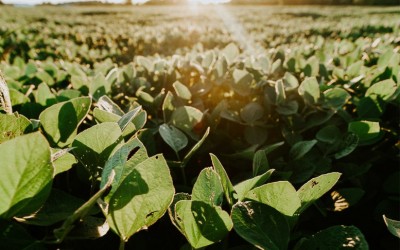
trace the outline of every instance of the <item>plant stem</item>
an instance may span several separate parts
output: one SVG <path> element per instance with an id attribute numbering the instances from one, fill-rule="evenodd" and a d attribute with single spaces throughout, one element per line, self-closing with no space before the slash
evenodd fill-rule
<path id="1" fill-rule="evenodd" d="M 187 185 L 187 181 L 185 171 L 186 170 L 182 167 L 180 167 L 183 180 L 183 183 L 186 187 Z"/>
<path id="2" fill-rule="evenodd" d="M 120 240 L 119 250 L 124 250 L 125 248 L 125 242 L 121 237 Z"/>

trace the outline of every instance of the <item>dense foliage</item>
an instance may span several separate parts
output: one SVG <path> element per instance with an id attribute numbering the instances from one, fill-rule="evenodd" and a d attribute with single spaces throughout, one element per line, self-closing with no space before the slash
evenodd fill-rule
<path id="1" fill-rule="evenodd" d="M 85 8 L 37 8 L 21 9 L 6 7 L 0 8 L 0 68 L 4 75 L 0 80 L 0 219 L 0 244 L 8 249 L 114 249 L 118 246 L 135 249 L 311 249 L 395 249 L 399 247 L 399 213 L 400 29 L 399 8 L 324 8 L 298 7 L 273 8 L 216 6 L 189 9 L 185 7 Z"/>

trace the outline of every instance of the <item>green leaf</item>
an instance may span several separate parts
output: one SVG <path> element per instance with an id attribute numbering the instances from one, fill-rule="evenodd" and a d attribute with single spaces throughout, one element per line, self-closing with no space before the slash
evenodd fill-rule
<path id="1" fill-rule="evenodd" d="M 175 108 L 173 104 L 173 100 L 174 96 L 173 95 L 169 90 L 165 96 L 162 106 L 163 115 L 164 119 L 164 121 L 168 120 L 172 114 Z"/>
<path id="2" fill-rule="evenodd" d="M 248 96 L 251 92 L 251 85 L 253 80 L 253 76 L 248 72 L 244 70 L 235 69 L 232 74 L 233 80 L 232 87 L 233 89 L 238 95 L 243 96 Z"/>
<path id="3" fill-rule="evenodd" d="M 189 106 L 184 106 L 178 108 L 174 110 L 171 116 L 171 123 L 177 128 L 189 134 L 193 130 L 194 126 L 201 122 L 201 121 L 203 117 L 203 113 L 199 110 L 193 107 Z"/>
<path id="4" fill-rule="evenodd" d="M 115 123 L 110 122 L 106 122 L 91 127 L 83 131 L 76 136 L 74 142 L 73 140 L 72 146 L 75 148 L 73 152 L 81 164 L 88 170 L 92 177 L 98 177 L 103 169 L 105 164 L 115 147 L 119 144 L 121 135 L 121 131 L 119 126 Z"/>
<path id="5" fill-rule="evenodd" d="M 104 75 L 100 73 L 98 73 L 92 80 L 89 88 L 91 96 L 92 96 L 94 100 L 99 100 L 99 98 L 105 95 L 111 91 L 111 83 L 108 81 L 106 79 Z"/>
<path id="6" fill-rule="evenodd" d="M 263 174 L 241 182 L 234 186 L 234 188 L 238 196 L 239 201 L 242 201 L 248 193 L 251 190 L 264 184 L 270 177 L 275 170 L 273 169 L 272 169 L 267 171 Z"/>
<path id="7" fill-rule="evenodd" d="M 380 127 L 379 122 L 367 121 L 353 121 L 355 122 L 350 122 L 348 125 L 348 132 L 353 133 L 358 136 L 360 143 L 361 143 L 374 139 L 380 135 Z"/>
<path id="8" fill-rule="evenodd" d="M 299 95 L 303 97 L 306 103 L 313 104 L 317 103 L 319 101 L 320 97 L 320 92 L 319 85 L 315 77 L 309 77 L 304 80 L 300 85 L 298 89 L 298 91 Z"/>
<path id="9" fill-rule="evenodd" d="M 275 87 L 276 99 L 275 104 L 278 105 L 282 103 L 286 100 L 286 95 L 284 85 L 282 80 L 278 80 L 275 85 Z"/>
<path id="10" fill-rule="evenodd" d="M 349 133 L 344 139 L 342 143 L 341 142 L 340 150 L 334 154 L 335 159 L 339 159 L 344 157 L 348 155 L 354 151 L 357 148 L 359 140 L 357 135 L 353 134 L 354 133 Z"/>
<path id="11" fill-rule="evenodd" d="M 51 86 L 55 84 L 55 82 L 52 76 L 45 71 L 43 70 L 40 71 L 36 73 L 36 77 L 42 81 L 42 83 L 47 84 L 45 85 Z"/>
<path id="12" fill-rule="evenodd" d="M 107 161 L 102 172 L 101 184 L 100 185 L 101 188 L 105 186 L 109 177 L 114 170 L 115 177 L 110 191 L 106 198 L 106 202 L 108 200 L 119 186 L 121 182 L 136 166 L 138 164 L 144 161 L 149 158 L 145 147 L 139 139 L 135 138 L 121 146 Z"/>
<path id="13" fill-rule="evenodd" d="M 50 88 L 45 83 L 41 83 L 38 87 L 35 97 L 36 102 L 45 107 L 48 107 L 56 103 L 57 102 L 56 99 L 55 95 L 51 92 Z"/>
<path id="14" fill-rule="evenodd" d="M 52 144 L 57 146 L 61 148 L 66 146 L 70 144 L 75 136 L 76 136 L 78 127 L 82 122 L 88 113 L 90 109 L 91 103 L 91 99 L 88 97 L 80 97 L 64 102 L 53 105 L 46 109 L 40 114 L 39 118 L 43 129 L 49 140 Z"/>
<path id="15" fill-rule="evenodd" d="M 227 60 L 228 64 L 231 65 L 239 55 L 240 53 L 239 49 L 234 43 L 230 43 L 222 50 L 222 54 L 224 55 Z"/>
<path id="16" fill-rule="evenodd" d="M 77 163 L 77 161 L 73 154 L 72 154 L 67 151 L 73 150 L 70 148 L 62 150 L 56 149 L 57 150 L 52 150 L 52 160 L 54 168 L 55 169 L 54 176 L 67 171 L 72 168 L 73 165 Z M 63 154 L 55 159 L 54 160 L 53 156 L 58 153 L 62 153 Z"/>
<path id="17" fill-rule="evenodd" d="M 258 175 L 260 175 L 268 171 L 270 167 L 269 168 L 269 164 L 268 159 L 264 150 L 259 150 L 254 154 L 252 167 L 253 171 L 253 175 L 254 177 Z"/>
<path id="18" fill-rule="evenodd" d="M 369 248 L 368 244 L 364 236 L 358 228 L 354 226 L 333 226 L 328 228 L 321 231 L 309 238 L 305 238 L 301 239 L 295 247 L 296 250 L 313 250 L 322 249 L 326 250 L 347 249 L 347 248 L 357 250 L 368 250 Z"/>
<path id="19" fill-rule="evenodd" d="M 51 188 L 54 169 L 51 163 L 51 155 L 50 148 L 44 136 L 38 132 L 20 136 L 0 144 L 0 164 L 2 171 L 0 178 L 0 191 L 1 195 L 0 204 L 0 218 L 10 219 L 15 216 L 22 216 L 34 212 L 41 207 L 49 195 Z"/>
<path id="20" fill-rule="evenodd" d="M 163 124 L 159 127 L 159 132 L 162 138 L 175 152 L 178 156 L 178 152 L 187 146 L 188 142 L 188 139 L 185 134 L 175 127 L 171 125 Z"/>
<path id="21" fill-rule="evenodd" d="M 377 96 L 383 100 L 388 101 L 394 98 L 395 98 L 395 93 L 398 92 L 398 87 L 395 82 L 391 79 L 381 81 L 374 84 L 366 91 L 365 95 L 366 97 L 371 96 Z"/>
<path id="22" fill-rule="evenodd" d="M 398 221 L 391 219 L 387 218 L 384 214 L 383 217 L 385 223 L 387 227 L 390 232 L 391 233 L 395 236 L 399 238 L 400 238 L 400 221 Z"/>
<path id="23" fill-rule="evenodd" d="M 286 91 L 290 91 L 295 89 L 299 86 L 299 82 L 298 82 L 297 78 L 288 72 L 285 72 L 283 79 L 283 83 Z"/>
<path id="24" fill-rule="evenodd" d="M 113 102 L 108 96 L 103 96 L 101 97 L 100 97 L 97 103 L 98 106 L 100 110 L 103 110 L 113 114 L 117 115 L 121 117 L 125 114 L 118 105 Z"/>
<path id="25" fill-rule="evenodd" d="M 351 95 L 345 90 L 341 88 L 331 88 L 333 89 L 329 89 L 324 92 L 323 91 L 324 101 L 324 107 L 329 108 L 336 110 L 340 109 L 341 108 L 351 99 Z"/>
<path id="26" fill-rule="evenodd" d="M 287 249 L 289 241 L 289 236 L 290 228 L 284 216 L 274 209 L 267 205 L 253 201 L 246 202 L 240 202 L 234 205 L 232 209 L 231 215 L 235 231 L 244 239 L 260 249 L 278 250 L 283 249 Z"/>
<path id="27" fill-rule="evenodd" d="M 182 200 L 177 202 L 175 206 L 176 217 L 179 227 L 193 248 L 198 249 L 215 243 L 222 240 L 232 228 L 232 222 L 228 213 L 223 210 L 219 207 L 214 207 L 206 203 L 199 201 L 194 201 Z"/>
<path id="28" fill-rule="evenodd" d="M 117 122 L 120 127 L 121 131 L 125 131 L 125 130 L 131 123 L 134 119 L 136 117 L 139 115 L 142 108 L 141 106 L 138 107 L 130 111 L 121 117 Z"/>
<path id="29" fill-rule="evenodd" d="M 223 200 L 224 190 L 223 190 L 219 176 L 215 170 L 211 167 L 202 170 L 199 175 L 193 187 L 192 194 L 192 200 L 201 201 L 211 205 L 221 205 Z"/>
<path id="30" fill-rule="evenodd" d="M 20 218 L 17 218 L 17 221 L 32 225 L 45 226 L 49 226 L 66 219 L 78 209 L 84 202 L 84 201 L 68 194 L 63 191 L 56 189 L 52 189 L 50 195 L 44 205 L 35 214 Z"/>
<path id="31" fill-rule="evenodd" d="M 187 193 L 176 193 L 174 196 L 173 202 L 170 205 L 168 209 L 168 213 L 171 221 L 174 226 L 184 235 L 184 233 L 182 230 L 179 225 L 179 222 L 177 221 L 176 212 L 175 207 L 176 209 L 176 203 L 182 200 L 191 200 L 191 195 Z"/>
<path id="32" fill-rule="evenodd" d="M 240 111 L 240 115 L 244 122 L 245 121 L 247 123 L 252 124 L 256 121 L 260 119 L 264 116 L 264 111 L 263 107 L 260 104 L 252 102 L 248 104 Z"/>
<path id="33" fill-rule="evenodd" d="M 0 143 L 2 143 L 8 140 L 12 139 L 30 131 L 32 127 L 32 125 L 30 121 L 25 117 L 21 115 L 11 114 L 12 115 L 4 114 L 0 114 Z"/>
<path id="34" fill-rule="evenodd" d="M 122 181 L 117 189 L 110 198 L 108 211 L 107 220 L 113 230 L 119 235 L 122 240 L 127 241 L 133 234 L 154 224 L 167 210 L 173 199 L 174 193 L 174 187 L 167 163 L 161 155 L 156 155 L 136 165 L 129 174 Z"/>
<path id="35" fill-rule="evenodd" d="M 313 178 L 303 185 L 297 192 L 299 197 L 301 201 L 301 207 L 298 212 L 299 213 L 303 212 L 307 208 L 315 201 L 331 189 L 337 182 L 340 178 L 341 174 L 337 172 L 331 172 L 333 173 L 324 174 L 317 177 Z"/>
<path id="36" fill-rule="evenodd" d="M 249 191 L 245 198 L 260 202 L 266 204 L 275 209 L 284 215 L 290 217 L 294 216 L 296 212 L 301 206 L 301 202 L 295 189 L 292 184 L 287 181 L 280 181 L 266 184 Z"/>
<path id="37" fill-rule="evenodd" d="M 17 90 L 13 89 L 9 89 L 9 93 L 11 102 L 13 106 L 20 105 L 30 102 L 30 99 L 22 93 Z M 9 114 L 11 114 L 10 112 Z"/>
<path id="38" fill-rule="evenodd" d="M 172 85 L 176 92 L 177 96 L 185 100 L 190 100 L 192 97 L 192 95 L 189 89 L 183 84 L 178 81 L 177 81 L 172 84 Z"/>
<path id="39" fill-rule="evenodd" d="M 319 130 L 316 135 L 316 139 L 320 140 L 319 141 L 331 144 L 335 143 L 339 138 L 340 140 L 341 133 L 339 129 L 336 126 L 332 125 L 327 125 Z"/>
<path id="40" fill-rule="evenodd" d="M 229 205 L 233 207 L 233 204 L 237 202 L 237 195 L 231 182 L 224 168 L 219 160 L 215 155 L 211 154 L 210 154 L 212 162 L 214 169 L 218 174 L 221 180 L 221 182 L 225 195 Z"/>
<path id="41" fill-rule="evenodd" d="M 301 158 L 305 155 L 314 147 L 317 142 L 317 140 L 312 140 L 308 141 L 301 141 L 294 144 L 290 150 L 289 154 L 290 160 L 297 160 Z"/>

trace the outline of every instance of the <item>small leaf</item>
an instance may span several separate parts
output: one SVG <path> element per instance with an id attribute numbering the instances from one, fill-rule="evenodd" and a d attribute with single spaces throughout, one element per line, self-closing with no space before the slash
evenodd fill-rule
<path id="1" fill-rule="evenodd" d="M 193 248 L 198 249 L 215 243 L 222 240 L 232 228 L 232 222 L 229 214 L 219 207 L 212 206 L 206 203 L 199 201 L 194 201 L 182 200 L 177 202 L 175 206 L 176 217 L 180 228 Z"/>
<path id="2" fill-rule="evenodd" d="M 192 194 L 192 200 L 202 201 L 213 206 L 215 205 L 218 206 L 222 204 L 224 192 L 221 183 L 219 176 L 214 169 L 210 167 L 202 170 L 199 175 L 193 187 Z"/>
<path id="3" fill-rule="evenodd" d="M 54 169 L 51 163 L 51 154 L 49 145 L 43 135 L 38 132 L 20 136 L 0 144 L 0 164 L 2 171 L 0 177 L 0 191 L 1 195 L 0 204 L 0 218 L 9 219 L 15 216 L 23 216 L 33 213 L 41 207 L 50 193 Z"/>
<path id="4" fill-rule="evenodd" d="M 72 148 L 69 148 L 61 150 L 57 149 L 58 150 L 52 150 L 52 160 L 55 172 L 54 171 L 54 176 L 67 171 L 72 168 L 73 165 L 77 163 L 76 157 L 68 152 L 74 149 Z"/>
<path id="5" fill-rule="evenodd" d="M 116 115 L 120 116 L 120 117 L 124 115 L 124 113 L 119 106 L 112 101 L 108 96 L 103 96 L 101 97 L 100 97 L 97 103 L 99 109 L 109 112 Z"/>
<path id="6" fill-rule="evenodd" d="M 99 100 L 99 98 L 105 95 L 111 91 L 111 83 L 108 81 L 106 79 L 104 75 L 100 73 L 98 73 L 93 79 L 91 82 L 89 89 L 90 89 L 90 93 L 92 96 L 94 100 Z"/>
<path id="7" fill-rule="evenodd" d="M 386 225 L 389 231 L 395 236 L 399 238 L 400 238 L 400 221 L 398 221 L 391 219 L 387 218 L 384 214 L 383 217 L 383 218 Z"/>
<path id="8" fill-rule="evenodd" d="M 297 88 L 299 86 L 299 82 L 298 82 L 297 78 L 288 72 L 285 72 L 285 74 L 283 78 L 283 84 L 285 88 L 286 91 L 290 91 Z"/>
<path id="9" fill-rule="evenodd" d="M 186 147 L 188 143 L 188 139 L 185 134 L 175 127 L 170 125 L 164 124 L 162 124 L 159 128 L 159 132 L 163 140 L 174 150 L 177 155 L 180 150 L 181 150 Z"/>
<path id="10" fill-rule="evenodd" d="M 114 149 L 119 142 L 121 135 L 121 131 L 117 123 L 106 122 L 91 127 L 85 130 L 78 134 L 72 144 L 74 148 L 74 154 L 77 158 L 84 166 L 88 170 L 92 177 L 98 177 L 103 169 L 106 162 Z"/>
<path id="11" fill-rule="evenodd" d="M 182 200 L 191 200 L 191 195 L 186 193 L 176 193 L 174 196 L 174 198 L 168 209 L 168 213 L 171 221 L 174 226 L 184 235 L 184 233 L 180 227 L 177 219 L 176 212 L 175 207 L 176 209 L 176 203 Z"/>
<path id="12" fill-rule="evenodd" d="M 297 192 L 299 197 L 301 201 L 301 207 L 298 212 L 299 213 L 303 212 L 307 208 L 315 201 L 331 189 L 337 182 L 340 178 L 341 174 L 337 172 L 331 172 L 333 173 L 324 174 L 314 178 L 310 180 L 301 187 Z"/>
<path id="13" fill-rule="evenodd" d="M 344 157 L 348 155 L 354 151 L 357 148 L 359 140 L 357 135 L 353 134 L 354 133 L 349 133 L 344 139 L 340 147 L 340 150 L 334 154 L 335 159 L 339 159 Z"/>
<path id="14" fill-rule="evenodd" d="M 284 215 L 291 217 L 295 215 L 296 211 L 300 208 L 301 202 L 295 189 L 292 184 L 286 181 L 275 182 L 266 184 L 256 188 L 250 191 L 246 196 L 246 198 L 260 202 L 268 205 L 272 207 Z"/>
<path id="15" fill-rule="evenodd" d="M 232 64 L 239 55 L 240 53 L 239 48 L 233 43 L 229 43 L 222 51 L 222 53 L 226 58 L 230 66 Z"/>
<path id="16" fill-rule="evenodd" d="M 316 139 L 317 139 L 322 142 L 329 143 L 327 144 L 332 144 L 338 140 L 340 138 L 341 134 L 340 130 L 335 126 L 333 125 L 328 125 L 319 130 L 316 135 Z"/>
<path id="17" fill-rule="evenodd" d="M 227 200 L 229 205 L 233 207 L 233 204 L 237 202 L 237 195 L 231 182 L 226 172 L 218 158 L 214 155 L 210 154 L 212 162 L 214 169 L 218 174 L 221 180 L 221 183 Z"/>
<path id="18" fill-rule="evenodd" d="M 262 145 L 267 140 L 268 136 L 268 132 L 266 128 L 258 126 L 246 126 L 244 132 L 244 136 L 247 142 L 252 145 Z"/>
<path id="19" fill-rule="evenodd" d="M 261 175 L 262 174 L 268 171 L 270 167 L 269 168 L 269 164 L 265 151 L 263 150 L 259 150 L 254 154 L 252 167 L 253 171 L 253 176 Z"/>
<path id="20" fill-rule="evenodd" d="M 203 113 L 199 110 L 193 107 L 189 106 L 184 106 L 178 108 L 174 110 L 171 116 L 171 123 L 177 128 L 189 134 L 198 123 L 200 123 L 203 118 Z"/>
<path id="21" fill-rule="evenodd" d="M 290 160 L 297 160 L 301 158 L 306 154 L 314 147 L 317 142 L 317 140 L 312 140 L 308 141 L 301 141 L 294 144 L 290 150 L 289 154 Z"/>
<path id="22" fill-rule="evenodd" d="M 250 201 L 246 202 L 240 202 L 234 205 L 232 209 L 231 215 L 235 231 L 244 239 L 255 246 L 260 249 L 278 250 L 287 249 L 289 241 L 289 233 L 290 231 L 288 223 L 283 215 L 269 206 L 255 201 Z"/>
<path id="23" fill-rule="evenodd" d="M 299 241 L 295 248 L 297 250 L 313 250 L 322 249 L 326 250 L 347 249 L 347 248 L 357 250 L 368 250 L 369 248 L 368 244 L 364 236 L 358 228 L 353 226 L 334 226 L 328 228 L 321 231 L 309 238 L 304 238 Z"/>
<path id="24" fill-rule="evenodd" d="M 130 125 L 133 119 L 139 114 L 142 109 L 142 107 L 140 106 L 130 111 L 124 115 L 119 119 L 117 123 L 118 123 L 122 132 Z"/>
<path id="25" fill-rule="evenodd" d="M 78 127 L 82 122 L 88 113 L 90 109 L 91 103 L 91 99 L 88 97 L 80 97 L 64 102 L 53 105 L 46 109 L 40 114 L 39 118 L 44 131 L 47 136 L 52 144 L 62 148 L 68 145 L 72 142 L 74 137 L 76 136 Z"/>
<path id="26" fill-rule="evenodd" d="M 353 133 L 358 136 L 360 143 L 365 142 L 374 139 L 380 135 L 380 127 L 379 122 L 367 121 L 353 121 L 355 122 L 350 122 L 348 125 L 348 132 Z"/>
<path id="27" fill-rule="evenodd" d="M 233 89 L 238 95 L 243 96 L 247 96 L 250 94 L 251 90 L 251 85 L 253 80 L 253 76 L 248 72 L 244 70 L 235 69 L 232 74 L 233 80 L 232 87 Z"/>
<path id="28" fill-rule="evenodd" d="M 308 77 L 310 78 L 306 78 L 300 85 L 298 89 L 298 91 L 299 95 L 303 97 L 306 102 L 310 104 L 314 104 L 318 102 L 320 97 L 320 92 L 319 85 L 315 77 Z"/>
<path id="29" fill-rule="evenodd" d="M 234 188 L 237 193 L 239 201 L 242 201 L 249 191 L 262 185 L 267 181 L 275 170 L 273 169 L 267 171 L 263 174 L 241 182 L 234 186 Z"/>
<path id="30" fill-rule="evenodd" d="M 30 121 L 25 117 L 21 115 L 17 115 L 11 114 L 12 115 L 4 114 L 0 114 L 0 143 L 2 143 L 8 140 L 12 139 L 30 131 L 32 129 L 32 125 Z"/>
<path id="31" fill-rule="evenodd" d="M 351 99 L 351 95 L 345 90 L 341 88 L 332 88 L 323 92 L 324 100 L 324 107 L 330 108 L 336 110 L 340 109 L 341 108 Z"/>
<path id="32" fill-rule="evenodd" d="M 275 104 L 278 105 L 282 103 L 286 100 L 286 95 L 284 85 L 282 80 L 278 80 L 275 85 L 275 87 L 276 99 Z"/>
<path id="33" fill-rule="evenodd" d="M 262 118 L 264 114 L 264 110 L 262 106 L 261 105 L 257 103 L 252 102 L 248 104 L 240 111 L 240 115 L 244 122 L 245 121 L 247 123 L 252 124 L 256 121 Z"/>
<path id="34" fill-rule="evenodd" d="M 174 88 L 177 95 L 179 97 L 185 100 L 190 100 L 192 97 L 192 95 L 189 89 L 183 84 L 178 81 L 177 81 L 173 83 L 173 88 Z"/>
<path id="35" fill-rule="evenodd" d="M 394 96 L 397 91 L 398 93 L 398 87 L 395 82 L 391 79 L 381 81 L 374 84 L 366 91 L 365 95 L 366 97 L 375 95 L 382 99 L 382 100 L 387 101 L 391 100 Z"/>

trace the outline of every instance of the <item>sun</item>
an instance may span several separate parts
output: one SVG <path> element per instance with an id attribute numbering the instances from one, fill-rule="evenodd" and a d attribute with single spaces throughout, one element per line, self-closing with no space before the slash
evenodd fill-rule
<path id="1" fill-rule="evenodd" d="M 189 4 L 220 4 L 230 2 L 230 0 L 187 0 Z"/>

